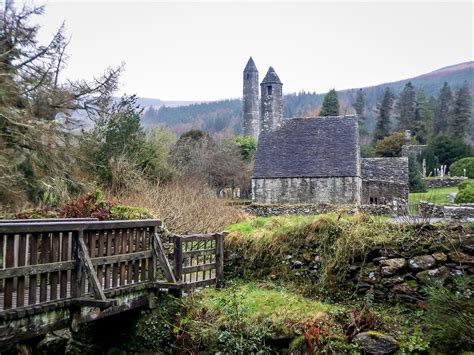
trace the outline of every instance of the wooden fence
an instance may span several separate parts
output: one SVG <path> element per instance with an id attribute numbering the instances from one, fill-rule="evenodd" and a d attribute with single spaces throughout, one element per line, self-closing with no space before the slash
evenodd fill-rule
<path id="1" fill-rule="evenodd" d="M 149 285 L 159 288 L 193 288 L 218 283 L 222 277 L 223 263 L 223 234 L 176 236 L 172 238 L 172 251 L 167 251 L 161 241 L 161 222 L 157 220 L 113 221 L 86 220 L 53 220 L 37 222 L 27 221 L 23 222 L 11 221 L 0 224 L 0 316 L 8 310 L 20 310 L 25 307 L 31 308 L 62 300 L 78 305 L 93 305 L 107 307 L 114 302 L 110 299 L 111 291 L 119 289 L 126 290 L 139 285 Z M 161 268 L 165 280 L 159 280 L 157 270 Z M 171 252 L 174 260 L 170 263 L 167 256 Z"/>

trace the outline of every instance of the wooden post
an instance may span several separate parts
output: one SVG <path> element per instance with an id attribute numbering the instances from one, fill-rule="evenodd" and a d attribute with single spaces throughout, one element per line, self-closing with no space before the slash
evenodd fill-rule
<path id="1" fill-rule="evenodd" d="M 83 276 L 84 278 L 82 265 L 79 256 L 79 237 L 83 238 L 83 229 L 77 232 L 73 232 L 72 237 L 72 258 L 75 262 L 75 268 L 71 274 L 71 294 L 72 298 L 80 298 L 84 291 L 81 287 Z"/>
<path id="2" fill-rule="evenodd" d="M 177 283 L 181 285 L 182 279 L 182 266 L 183 262 L 182 245 L 182 237 L 178 235 L 175 236 L 174 249 L 174 275 Z M 171 288 L 170 293 L 178 297 L 181 297 L 183 291 L 179 288 L 176 289 L 172 289 Z"/>
<path id="3" fill-rule="evenodd" d="M 216 260 L 215 258 L 216 264 L 216 287 L 221 287 L 223 282 L 224 260 L 224 239 L 225 233 L 217 233 L 216 235 L 215 233 L 216 243 Z"/>

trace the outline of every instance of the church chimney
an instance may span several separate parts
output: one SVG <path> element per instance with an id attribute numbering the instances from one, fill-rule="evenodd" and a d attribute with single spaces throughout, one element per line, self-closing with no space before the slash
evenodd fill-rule
<path id="1" fill-rule="evenodd" d="M 244 136 L 251 136 L 257 139 L 260 129 L 260 122 L 259 99 L 259 85 L 258 70 L 251 56 L 243 72 L 243 96 L 244 128 Z"/>
<path id="2" fill-rule="evenodd" d="M 261 114 L 260 131 L 272 131 L 278 128 L 282 125 L 283 117 L 283 109 L 282 84 L 273 67 L 270 67 L 266 75 L 261 84 Z"/>

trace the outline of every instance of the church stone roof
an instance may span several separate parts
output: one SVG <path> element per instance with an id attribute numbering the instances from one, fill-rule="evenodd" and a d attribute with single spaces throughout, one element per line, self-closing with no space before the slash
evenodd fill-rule
<path id="1" fill-rule="evenodd" d="M 301 177 L 344 177 L 359 176 L 358 163 L 359 159 L 358 138 L 358 127 L 357 120 L 354 116 L 338 117 L 295 118 L 285 120 L 283 126 L 272 132 L 262 132 L 259 138 L 253 172 L 253 178 L 278 178 Z"/>
<path id="2" fill-rule="evenodd" d="M 280 80 L 273 67 L 270 67 L 267 72 L 262 82 L 262 84 L 282 84 L 282 82 Z"/>
<path id="3" fill-rule="evenodd" d="M 244 69 L 244 72 L 258 72 L 257 68 L 252 58 L 253 57 L 250 57 Z"/>
<path id="4" fill-rule="evenodd" d="M 408 164 L 408 158 L 404 157 L 390 157 L 386 158 L 365 158 L 361 159 L 361 174 L 364 181 L 368 180 L 373 181 L 391 181 L 403 184 L 407 184 L 409 179 Z"/>

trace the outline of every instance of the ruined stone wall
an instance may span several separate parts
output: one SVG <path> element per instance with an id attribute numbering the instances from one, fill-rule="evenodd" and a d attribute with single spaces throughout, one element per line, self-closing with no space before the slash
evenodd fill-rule
<path id="1" fill-rule="evenodd" d="M 443 218 L 457 220 L 465 220 L 470 218 L 474 218 L 474 204 L 443 205 L 436 205 L 431 203 L 425 202 L 419 202 L 419 214 L 424 217 L 437 218 Z"/>
<path id="2" fill-rule="evenodd" d="M 449 235 L 442 233 L 436 237 L 437 231 L 433 231 L 433 235 L 407 241 L 398 247 L 383 245 L 373 247 L 356 260 L 347 265 L 345 280 L 338 287 L 351 292 L 355 291 L 361 294 L 372 293 L 377 300 L 391 299 L 414 302 L 424 299 L 423 286 L 438 282 L 448 282 L 455 276 L 474 275 L 474 236 L 467 233 L 460 228 L 454 226 L 456 233 Z M 275 280 L 282 279 L 305 283 L 317 283 L 322 273 L 326 272 L 322 267 L 323 256 L 318 248 L 306 244 L 304 237 L 300 248 L 295 247 L 287 254 L 274 256 L 265 260 L 255 261 L 254 269 L 246 266 L 243 254 L 248 248 L 248 244 L 225 246 L 225 274 L 235 278 L 242 276 Z M 284 265 L 282 273 L 278 274 L 277 269 L 274 265 Z M 269 266 L 270 262 L 274 264 Z"/>
<path id="3" fill-rule="evenodd" d="M 395 201 L 401 201 L 408 202 L 409 188 L 408 184 L 392 182 L 393 181 L 362 180 L 362 192 L 361 203 L 364 204 L 382 204 L 382 205 L 391 203 Z"/>
<path id="4" fill-rule="evenodd" d="M 428 146 L 426 145 L 403 145 L 402 147 L 402 151 L 401 153 L 402 157 L 410 157 L 408 156 L 413 155 L 417 156 L 421 154 Z"/>
<path id="5" fill-rule="evenodd" d="M 446 177 L 442 179 L 425 179 L 426 187 L 429 188 L 453 187 L 456 186 L 461 182 L 467 179 L 467 177 Z"/>
<path id="6" fill-rule="evenodd" d="M 289 204 L 310 203 L 343 204 L 359 204 L 361 197 L 361 179 L 358 177 L 331 177 L 329 178 L 286 178 L 270 179 L 266 178 L 258 179 L 252 179 L 252 192 L 253 202 L 266 204 L 285 203 Z"/>
<path id="7" fill-rule="evenodd" d="M 252 204 L 245 207 L 244 211 L 254 216 L 263 217 L 289 215 L 315 215 L 338 211 L 341 207 L 341 206 L 326 204 L 316 204 L 278 205 L 275 204 L 269 205 Z M 348 209 L 348 213 L 364 212 L 373 215 L 396 215 L 396 212 L 392 206 L 382 205 L 362 205 L 358 206 L 346 206 Z"/>

